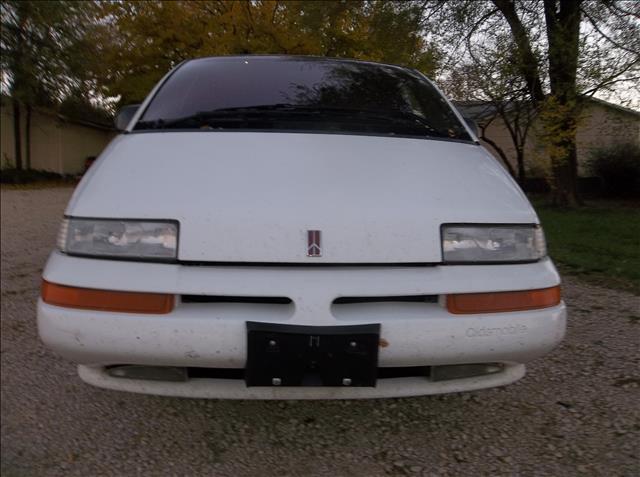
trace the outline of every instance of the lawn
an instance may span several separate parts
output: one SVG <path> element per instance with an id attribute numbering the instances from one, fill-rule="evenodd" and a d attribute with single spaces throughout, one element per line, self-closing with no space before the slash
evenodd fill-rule
<path id="1" fill-rule="evenodd" d="M 549 253 L 563 273 L 578 275 L 590 281 L 595 281 L 603 285 L 626 289 L 640 295 L 640 204 L 633 205 L 602 201 L 579 209 L 561 209 L 545 206 L 540 202 L 534 201 L 546 235 Z"/>

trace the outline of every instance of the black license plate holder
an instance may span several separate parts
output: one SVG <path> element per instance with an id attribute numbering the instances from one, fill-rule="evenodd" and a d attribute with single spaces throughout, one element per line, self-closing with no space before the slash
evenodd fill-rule
<path id="1" fill-rule="evenodd" d="M 373 324 L 338 326 L 313 326 L 278 324 L 258 322 L 247 322 L 247 360 L 245 372 L 245 379 L 247 386 L 308 386 L 375 387 L 377 376 L 380 324 Z"/>

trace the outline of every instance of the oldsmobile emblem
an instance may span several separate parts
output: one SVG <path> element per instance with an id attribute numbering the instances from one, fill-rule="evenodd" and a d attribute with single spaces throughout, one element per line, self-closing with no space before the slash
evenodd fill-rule
<path id="1" fill-rule="evenodd" d="M 307 257 L 322 257 L 321 240 L 321 230 L 307 230 Z"/>

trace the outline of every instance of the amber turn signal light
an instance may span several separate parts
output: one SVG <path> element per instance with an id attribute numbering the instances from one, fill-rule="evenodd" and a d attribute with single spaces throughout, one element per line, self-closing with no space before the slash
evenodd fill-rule
<path id="1" fill-rule="evenodd" d="M 549 288 L 523 291 L 503 292 L 460 294 L 455 294 L 447 295 L 447 308 L 450 313 L 459 314 L 492 313 L 497 312 L 522 311 L 550 307 L 559 304 L 561 300 L 561 293 L 560 286 Z"/>
<path id="2" fill-rule="evenodd" d="M 57 306 L 73 308 L 118 312 L 156 314 L 167 314 L 174 308 L 174 295 L 169 294 L 134 292 L 115 291 L 94 289 L 73 287 L 55 284 L 43 280 L 41 291 L 42 300 L 46 303 Z"/>

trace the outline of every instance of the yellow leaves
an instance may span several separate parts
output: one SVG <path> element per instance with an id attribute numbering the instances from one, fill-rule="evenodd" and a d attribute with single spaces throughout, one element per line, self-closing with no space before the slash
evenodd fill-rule
<path id="1" fill-rule="evenodd" d="M 575 138 L 579 121 L 580 113 L 580 109 L 578 104 L 575 100 L 565 101 L 560 101 L 557 97 L 550 95 L 546 99 L 540 111 L 539 117 L 541 126 L 540 137 L 551 164 L 557 164 L 560 162 L 567 161 L 570 156 L 570 148 L 575 147 Z"/>
<path id="2" fill-rule="evenodd" d="M 347 57 L 403 64 L 419 68 L 428 75 L 435 70 L 436 56 L 424 41 L 415 18 L 417 12 L 413 3 L 401 3 L 349 1 L 345 2 L 296 0 L 290 1 L 246 1 L 104 2 L 101 7 L 103 33 L 100 37 L 102 55 L 96 68 L 98 81 L 113 95 L 123 95 L 123 101 L 140 101 L 165 71 L 184 59 L 202 56 L 237 54 L 293 54 Z"/>

